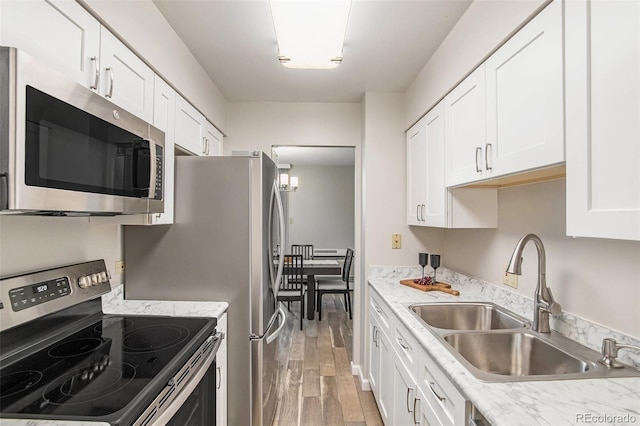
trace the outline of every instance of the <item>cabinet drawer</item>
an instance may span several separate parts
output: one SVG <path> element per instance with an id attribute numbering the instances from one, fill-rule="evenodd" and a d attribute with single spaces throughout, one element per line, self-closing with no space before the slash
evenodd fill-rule
<path id="1" fill-rule="evenodd" d="M 394 318 L 392 336 L 392 345 L 400 360 L 405 366 L 415 381 L 417 368 L 417 358 L 419 353 L 420 353 L 418 344 L 416 340 L 404 326 L 398 321 L 400 320 Z"/>
<path id="2" fill-rule="evenodd" d="M 426 402 L 431 408 L 433 412 L 438 418 L 442 425 L 453 425 L 457 424 L 464 419 L 466 408 L 466 402 L 462 396 L 435 365 L 435 364 L 424 351 L 419 351 L 418 380 L 418 386 L 422 392 Z"/>
<path id="3" fill-rule="evenodd" d="M 380 326 L 385 332 L 388 336 L 392 336 L 391 332 L 391 318 L 389 313 L 389 309 L 384 303 L 378 294 L 372 291 L 370 301 L 370 306 L 377 319 Z"/>

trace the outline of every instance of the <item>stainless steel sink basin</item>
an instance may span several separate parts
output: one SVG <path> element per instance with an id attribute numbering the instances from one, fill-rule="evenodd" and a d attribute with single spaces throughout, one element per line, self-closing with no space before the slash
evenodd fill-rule
<path id="1" fill-rule="evenodd" d="M 457 360 L 472 374 L 478 379 L 489 382 L 506 382 L 595 378 L 640 377 L 640 371 L 628 366 L 618 369 L 609 369 L 598 363 L 601 354 L 553 331 L 549 333 L 541 333 L 531 330 L 531 322 L 504 308 L 489 302 L 461 302 L 443 303 L 425 303 L 410 305 L 409 309 L 444 345 Z"/>
<path id="2" fill-rule="evenodd" d="M 432 327 L 449 330 L 478 330 L 523 329 L 531 324 L 525 319 L 509 311 L 494 304 L 489 303 L 461 302 L 459 303 L 429 303 L 412 305 L 410 308 L 423 322 Z"/>
<path id="3" fill-rule="evenodd" d="M 595 367 L 593 364 L 570 354 L 532 334 L 523 332 L 504 332 L 502 333 L 462 333 L 450 334 L 443 336 L 444 340 L 463 358 L 471 365 L 482 372 L 506 376 L 531 376 L 576 374 L 583 373 Z"/>

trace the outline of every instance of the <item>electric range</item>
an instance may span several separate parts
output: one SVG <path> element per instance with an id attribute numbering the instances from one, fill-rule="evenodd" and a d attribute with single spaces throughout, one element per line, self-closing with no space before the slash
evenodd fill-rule
<path id="1" fill-rule="evenodd" d="M 185 401 L 191 398 L 207 371 L 215 369 L 215 353 L 223 336 L 215 333 L 216 318 L 192 318 L 125 315 L 107 315 L 102 313 L 100 295 L 110 290 L 108 274 L 103 260 L 0 279 L 0 418 L 91 421 L 117 425 L 153 425 L 170 423 Z M 215 411 L 200 415 L 209 419 Z"/>

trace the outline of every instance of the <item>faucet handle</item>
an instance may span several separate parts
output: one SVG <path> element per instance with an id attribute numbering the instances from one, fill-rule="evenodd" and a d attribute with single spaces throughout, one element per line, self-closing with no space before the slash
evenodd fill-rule
<path id="1" fill-rule="evenodd" d="M 553 296 L 552 292 L 550 288 L 547 288 L 549 295 L 550 301 L 549 306 L 549 310 L 552 315 L 557 316 L 561 314 L 562 310 L 562 306 L 558 303 L 555 300 Z"/>

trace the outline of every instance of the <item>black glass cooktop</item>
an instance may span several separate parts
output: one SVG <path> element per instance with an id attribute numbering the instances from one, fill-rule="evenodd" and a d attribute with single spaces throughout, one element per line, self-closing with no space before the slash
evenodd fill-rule
<path id="1" fill-rule="evenodd" d="M 104 316 L 101 320 L 0 370 L 0 412 L 3 417 L 46 417 L 52 419 L 92 418 L 115 415 L 124 409 L 142 411 L 213 329 L 211 320 L 200 318 L 147 317 L 125 316 Z"/>

